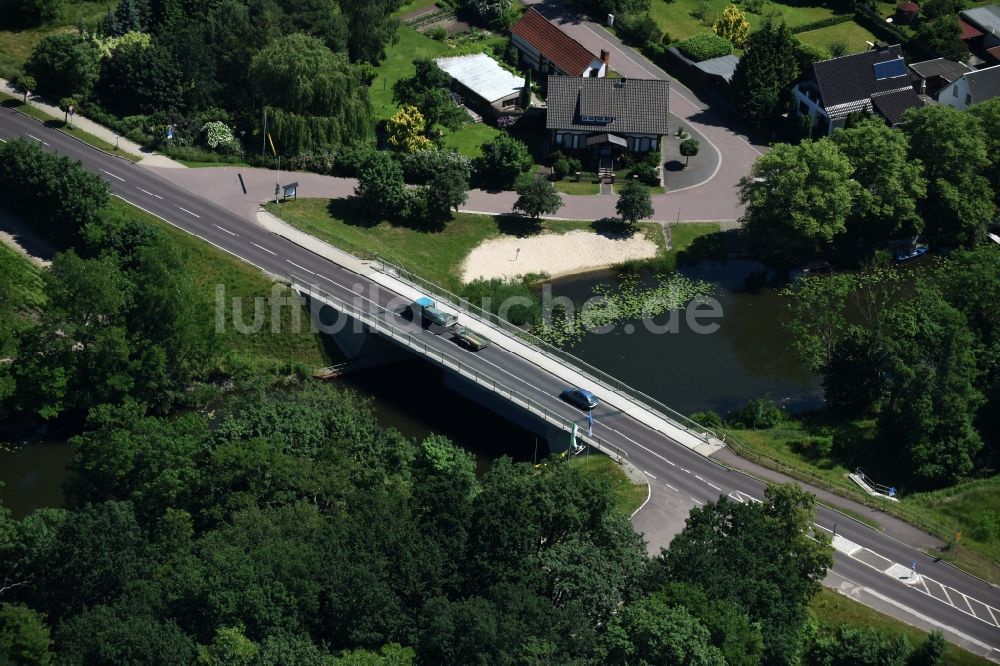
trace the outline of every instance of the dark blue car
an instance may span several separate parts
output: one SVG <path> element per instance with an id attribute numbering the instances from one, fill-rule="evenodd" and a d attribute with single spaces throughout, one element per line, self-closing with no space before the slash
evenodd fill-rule
<path id="1" fill-rule="evenodd" d="M 561 398 L 583 410 L 588 411 L 597 407 L 599 403 L 598 398 L 591 392 L 581 388 L 576 387 L 572 387 L 564 390 L 560 395 Z"/>

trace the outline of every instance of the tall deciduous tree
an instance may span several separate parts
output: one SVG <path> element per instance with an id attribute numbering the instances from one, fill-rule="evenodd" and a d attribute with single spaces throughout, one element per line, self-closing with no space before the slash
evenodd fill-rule
<path id="1" fill-rule="evenodd" d="M 890 128 L 881 119 L 867 118 L 850 128 L 836 131 L 833 136 L 833 141 L 847 158 L 853 168 L 852 176 L 860 185 L 847 223 L 848 231 L 856 242 L 870 248 L 880 246 L 886 240 L 919 233 L 923 228 L 923 222 L 918 213 L 918 204 L 926 194 L 926 181 L 923 175 L 921 163 L 909 157 L 909 145 L 906 135 Z"/>
<path id="2" fill-rule="evenodd" d="M 801 630 L 807 616 L 807 606 L 832 562 L 832 549 L 826 536 L 811 533 L 816 498 L 795 486 L 768 486 L 763 504 L 740 504 L 723 497 L 717 502 L 693 509 L 684 528 L 658 560 L 666 580 L 699 584 L 711 598 L 728 600 L 746 610 L 751 620 L 762 622 L 765 647 L 765 660 L 780 663 L 794 663 L 801 648 Z"/>
<path id="3" fill-rule="evenodd" d="M 749 175 L 742 178 L 739 184 L 741 202 L 746 205 L 743 224 L 752 241 L 763 256 L 789 261 L 809 261 L 830 248 L 835 237 L 844 232 L 859 189 L 857 182 L 852 179 L 853 167 L 832 141 L 822 139 L 815 142 L 807 140 L 796 146 L 777 144 L 755 162 Z"/>
<path id="4" fill-rule="evenodd" d="M 85 98 L 91 91 L 98 78 L 100 71 L 99 51 L 92 41 L 78 34 L 59 33 L 44 37 L 36 46 L 25 65 L 25 71 L 36 79 L 39 92 L 57 99 L 67 96 L 74 96 Z"/>
<path id="5" fill-rule="evenodd" d="M 967 113 L 978 119 L 986 142 L 986 151 L 989 164 L 985 171 L 985 175 L 989 178 L 992 187 L 998 198 L 1000 198 L 1000 98 L 994 98 L 974 105 L 967 109 Z"/>
<path id="6" fill-rule="evenodd" d="M 542 176 L 533 176 L 525 175 L 518 181 L 517 188 L 518 197 L 513 206 L 513 210 L 521 212 L 536 220 L 543 214 L 555 214 L 564 203 L 552 183 Z"/>
<path id="7" fill-rule="evenodd" d="M 726 661 L 721 652 L 711 644 L 710 635 L 706 627 L 681 606 L 668 606 L 661 596 L 652 596 L 637 601 L 627 606 L 613 618 L 600 644 L 602 655 L 601 664 L 684 664 L 688 666 L 725 666 Z"/>
<path id="8" fill-rule="evenodd" d="M 898 456 L 906 477 L 917 487 L 939 487 L 951 484 L 972 470 L 973 458 L 983 444 L 972 423 L 984 397 L 976 386 L 978 372 L 976 360 L 977 345 L 962 314 L 949 305 L 936 290 L 918 287 L 915 296 L 899 304 L 887 314 L 887 345 L 891 358 L 891 380 L 888 399 L 879 419 L 879 434 L 886 447 Z"/>
<path id="9" fill-rule="evenodd" d="M 339 143 L 349 144 L 368 138 L 372 131 L 371 111 L 367 88 L 360 79 L 360 74 L 348 61 L 346 56 L 334 53 L 316 38 L 299 33 L 277 38 L 253 58 L 250 69 L 251 78 L 267 104 L 298 116 L 330 118 L 336 125 Z"/>
<path id="10" fill-rule="evenodd" d="M 342 2 L 341 8 L 347 18 L 348 24 L 348 44 L 350 56 L 353 61 L 366 61 L 374 65 L 385 57 L 385 46 L 395 40 L 399 22 L 392 13 L 403 4 L 401 0 L 367 0 L 363 2 Z"/>
<path id="11" fill-rule="evenodd" d="M 997 211 L 989 181 L 983 174 L 989 165 L 986 137 L 976 116 L 964 113 L 945 105 L 931 105 L 918 109 L 911 109 L 906 112 L 902 124 L 910 140 L 910 157 L 923 163 L 928 184 L 927 197 L 921 209 L 926 225 L 926 232 L 930 240 L 947 245 L 970 245 L 983 236 L 986 225 Z"/>
<path id="12" fill-rule="evenodd" d="M 796 47 L 797 41 L 785 23 L 769 20 L 749 37 L 746 49 L 735 70 L 731 88 L 736 109 L 745 118 L 758 127 L 765 126 L 784 110 L 789 99 L 791 86 L 799 75 Z"/>
<path id="13" fill-rule="evenodd" d="M 623 222 L 635 226 L 639 220 L 651 217 L 654 211 L 649 190 L 634 178 L 626 182 L 620 193 L 616 206 L 616 212 Z"/>

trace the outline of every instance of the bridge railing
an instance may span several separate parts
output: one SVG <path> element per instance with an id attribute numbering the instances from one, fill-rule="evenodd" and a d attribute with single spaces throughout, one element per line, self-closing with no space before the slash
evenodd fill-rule
<path id="1" fill-rule="evenodd" d="M 381 316 L 387 312 L 384 308 L 379 312 L 372 312 L 333 295 L 314 284 L 289 279 L 290 286 L 301 293 L 308 293 L 311 298 L 315 298 L 329 305 L 340 312 L 358 320 L 373 330 L 400 343 L 485 388 L 568 433 L 577 425 L 577 439 L 589 444 L 613 456 L 627 458 L 627 452 L 597 435 L 588 435 L 575 421 L 565 418 L 522 392 L 510 387 L 450 354 L 430 346 L 426 342 Z"/>
<path id="2" fill-rule="evenodd" d="M 666 421 L 685 431 L 692 433 L 704 440 L 719 439 L 714 431 L 701 425 L 638 389 L 627 384 L 583 360 L 543 340 L 537 336 L 497 315 L 402 267 L 377 256 L 370 265 L 377 270 L 408 283 L 412 286 L 434 296 L 466 314 L 508 333 L 541 353 L 570 367 L 606 390 L 616 392 L 631 399 Z"/>

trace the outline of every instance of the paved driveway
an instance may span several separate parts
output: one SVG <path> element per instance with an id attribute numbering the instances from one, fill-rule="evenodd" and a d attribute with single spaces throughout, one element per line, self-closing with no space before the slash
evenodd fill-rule
<path id="1" fill-rule="evenodd" d="M 574 6 L 559 0 L 524 0 L 595 54 L 604 48 L 610 52 L 610 67 L 626 78 L 657 78 L 671 81 L 670 106 L 673 127 L 678 119 L 701 135 L 703 153 L 707 148 L 716 150 L 721 158 L 715 174 L 702 184 L 654 197 L 655 219 L 662 221 L 687 220 L 721 220 L 738 218 L 742 211 L 735 187 L 739 179 L 749 172 L 750 167 L 764 148 L 751 145 L 747 138 L 729 129 L 724 114 L 712 109 L 690 90 L 674 80 L 644 56 L 627 46 L 601 26 L 585 19 Z M 566 205 L 559 216 L 576 217 L 575 206 Z"/>

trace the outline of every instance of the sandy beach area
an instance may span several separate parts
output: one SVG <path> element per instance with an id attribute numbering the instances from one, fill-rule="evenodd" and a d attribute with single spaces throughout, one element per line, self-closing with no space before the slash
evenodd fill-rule
<path id="1" fill-rule="evenodd" d="M 546 273 L 552 277 L 595 269 L 634 259 L 644 259 L 654 257 L 657 252 L 657 245 L 638 232 L 628 238 L 614 239 L 588 231 L 576 230 L 564 234 L 546 233 L 526 238 L 505 237 L 488 240 L 473 249 L 465 260 L 462 269 L 462 281 L 467 282 L 477 279 L 508 278 L 531 273 Z"/>

